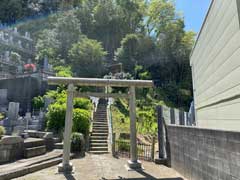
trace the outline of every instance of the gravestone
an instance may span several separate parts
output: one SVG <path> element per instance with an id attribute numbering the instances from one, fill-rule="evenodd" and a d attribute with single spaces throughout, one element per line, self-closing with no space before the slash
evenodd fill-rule
<path id="1" fill-rule="evenodd" d="M 4 126 L 7 132 L 5 133 L 10 134 L 11 134 L 14 128 L 14 126 L 18 125 L 17 124 L 19 109 L 19 103 L 14 102 L 10 102 L 9 104 L 8 111 L 8 117 L 5 121 L 4 119 Z"/>
<path id="2" fill-rule="evenodd" d="M 8 90 L 6 89 L 0 89 L 0 105 L 3 105 L 7 103 L 7 98 Z"/>

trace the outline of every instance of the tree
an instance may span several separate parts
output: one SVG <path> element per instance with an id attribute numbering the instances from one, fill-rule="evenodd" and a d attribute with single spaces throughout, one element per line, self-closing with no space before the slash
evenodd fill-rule
<path id="1" fill-rule="evenodd" d="M 106 54 L 107 54 L 103 49 L 101 43 L 95 40 L 85 38 L 75 44 L 73 44 L 72 48 L 69 52 L 69 58 L 70 56 L 73 71 L 80 77 L 101 77 L 103 70 L 104 61 L 103 61 Z"/>
<path id="2" fill-rule="evenodd" d="M 121 43 L 121 47 L 117 50 L 116 55 L 116 60 L 122 62 L 125 71 L 135 75 L 134 70 L 136 65 L 141 65 L 145 67 L 146 68 L 152 64 L 154 60 L 154 59 L 151 54 L 154 53 L 155 49 L 155 45 L 151 38 L 144 36 L 140 34 L 129 34 L 124 38 L 122 39 Z"/>
<path id="3" fill-rule="evenodd" d="M 80 39 L 82 34 L 81 31 L 80 27 L 80 23 L 73 11 L 69 11 L 61 15 L 58 19 L 55 25 L 56 37 L 56 39 L 59 43 L 59 47 L 58 52 L 60 56 L 60 58 L 65 60 L 66 63 L 69 63 L 68 56 L 68 51 L 71 49 L 72 45 L 72 44 L 77 43 Z"/>
<path id="4" fill-rule="evenodd" d="M 59 46 L 60 42 L 57 39 L 57 33 L 55 30 L 51 30 L 45 29 L 39 36 L 36 46 L 37 54 L 36 58 L 37 62 L 41 62 L 46 56 L 49 60 L 49 62 L 55 65 L 60 63 L 56 61 L 56 60 L 58 56 L 58 51 L 60 44 Z"/>

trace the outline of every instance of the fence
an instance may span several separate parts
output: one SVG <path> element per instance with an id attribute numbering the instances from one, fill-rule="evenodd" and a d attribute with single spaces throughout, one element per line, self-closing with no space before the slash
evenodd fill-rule
<path id="1" fill-rule="evenodd" d="M 193 117 L 190 115 L 194 113 L 191 113 L 185 112 L 181 110 L 173 108 L 172 108 L 165 106 L 161 106 L 162 110 L 162 115 L 166 124 L 182 125 L 187 126 L 195 126 L 195 122 L 194 117 Z M 192 108 L 191 111 L 189 112 L 192 112 Z"/>
<path id="2" fill-rule="evenodd" d="M 138 159 L 148 161 L 153 161 L 154 159 L 154 145 L 149 145 L 141 143 L 137 143 L 137 147 Z M 126 158 L 130 158 L 130 141 L 126 140 L 116 140 L 115 143 L 115 156 L 120 157 Z"/>

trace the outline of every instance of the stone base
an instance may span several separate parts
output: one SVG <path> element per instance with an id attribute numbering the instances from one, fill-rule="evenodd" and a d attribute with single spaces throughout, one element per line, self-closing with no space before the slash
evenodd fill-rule
<path id="1" fill-rule="evenodd" d="M 61 173 L 70 173 L 74 170 L 73 169 L 72 163 L 67 164 L 69 165 L 63 165 L 61 162 L 58 166 L 58 172 Z"/>
<path id="2" fill-rule="evenodd" d="M 138 160 L 137 162 L 133 162 L 130 160 L 128 160 L 128 165 L 127 163 L 128 169 L 129 170 L 142 170 L 143 169 L 141 161 Z"/>

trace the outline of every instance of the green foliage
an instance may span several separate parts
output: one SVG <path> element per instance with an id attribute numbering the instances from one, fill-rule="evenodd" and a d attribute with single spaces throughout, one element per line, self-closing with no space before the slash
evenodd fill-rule
<path id="1" fill-rule="evenodd" d="M 66 105 L 67 98 L 66 91 L 64 90 L 60 92 L 54 91 L 49 91 L 46 96 L 51 98 L 55 100 L 55 102 L 54 103 L 49 105 L 47 115 L 46 114 L 47 120 L 47 128 L 51 130 L 56 130 L 54 131 L 59 132 L 64 129 L 63 128 L 65 123 Z M 89 125 L 90 116 L 91 104 L 90 100 L 82 98 L 75 98 L 74 100 L 73 121 L 73 132 L 79 132 L 84 134 L 88 133 L 89 128 L 90 124 Z"/>
<path id="2" fill-rule="evenodd" d="M 0 126 L 0 137 L 4 135 L 6 132 L 4 127 L 2 126 Z"/>
<path id="3" fill-rule="evenodd" d="M 81 152 L 81 148 L 83 148 L 83 141 L 84 139 L 83 134 L 79 133 L 75 133 L 77 132 L 73 133 L 72 132 L 71 139 L 71 152 L 76 152 L 74 153 L 79 152 Z"/>
<path id="4" fill-rule="evenodd" d="M 0 113 L 0 121 L 4 119 L 5 117 L 6 116 L 2 113 Z"/>
<path id="5" fill-rule="evenodd" d="M 146 67 L 150 65 L 154 59 L 152 59 L 150 55 L 154 52 L 155 48 L 155 47 L 154 43 L 150 37 L 146 37 L 140 34 L 129 34 L 121 40 L 121 46 L 118 50 L 117 48 L 116 56 L 116 60 L 122 62 L 123 64 L 124 70 L 131 73 L 135 75 L 134 72 L 135 66 L 139 65 L 144 66 Z"/>
<path id="6" fill-rule="evenodd" d="M 95 40 L 85 38 L 79 42 L 75 44 L 73 44 L 72 48 L 69 52 L 69 56 L 71 59 L 74 72 L 76 72 L 78 76 L 83 77 L 98 77 L 102 74 L 103 68 L 103 59 L 106 54 L 106 53 L 103 49 L 101 43 L 100 43 Z"/>
<path id="7" fill-rule="evenodd" d="M 89 110 L 91 109 L 91 103 L 89 99 L 83 98 L 74 98 L 74 108 L 84 109 Z"/>
<path id="8" fill-rule="evenodd" d="M 54 131 L 59 132 L 63 129 L 65 122 L 66 106 L 66 104 L 63 104 L 55 103 L 50 105 L 49 104 L 47 115 L 46 113 L 47 121 L 47 129 L 52 130 L 56 130 Z"/>
<path id="9" fill-rule="evenodd" d="M 89 111 L 81 109 L 74 109 L 73 114 L 73 132 L 79 132 L 85 135 L 89 132 L 90 122 L 89 124 L 90 117 L 90 115 Z"/>
<path id="10" fill-rule="evenodd" d="M 45 107 L 44 106 L 44 98 L 40 96 L 36 96 L 38 97 L 34 97 L 32 100 L 32 102 L 33 108 L 38 109 Z"/>
<path id="11" fill-rule="evenodd" d="M 118 148 L 119 150 L 125 152 L 123 151 L 127 152 L 130 152 L 130 144 L 129 140 L 119 139 L 118 138 L 117 145 L 118 143 Z"/>
<path id="12" fill-rule="evenodd" d="M 64 67 L 66 66 L 56 66 L 54 69 L 56 73 L 57 76 L 60 77 L 72 77 L 72 73 L 71 68 L 70 66 Z"/>

